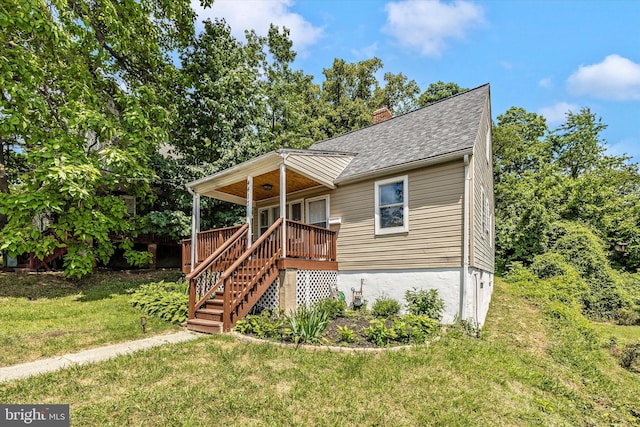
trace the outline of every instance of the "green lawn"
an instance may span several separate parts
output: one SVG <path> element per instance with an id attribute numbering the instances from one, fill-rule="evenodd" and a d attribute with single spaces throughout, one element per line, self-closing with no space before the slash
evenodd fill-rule
<path id="1" fill-rule="evenodd" d="M 451 329 L 440 339 L 427 346 L 404 351 L 375 354 L 353 354 L 306 350 L 243 342 L 228 336 L 207 336 L 195 341 L 156 348 L 93 365 L 72 368 L 30 379 L 0 384 L 0 401 L 4 403 L 70 403 L 72 425 L 148 425 L 195 425 L 339 425 L 442 426 L 605 425 L 635 425 L 640 423 L 640 374 L 622 369 L 607 349 L 598 346 L 571 357 L 559 353 L 568 345 L 550 327 L 534 306 L 511 292 L 509 285 L 497 280 L 488 322 L 480 339 L 476 340 Z"/>
<path id="2" fill-rule="evenodd" d="M 634 342 L 640 342 L 640 326 L 624 326 L 608 323 L 593 323 L 594 326 L 601 336 L 606 337 L 615 337 L 619 344 L 626 344 Z"/>
<path id="3" fill-rule="evenodd" d="M 108 344 L 141 338 L 149 335 L 178 330 L 178 326 L 150 318 L 147 324 L 147 333 L 143 334 L 140 324 L 141 312 L 131 307 L 129 291 L 152 280 L 175 279 L 180 276 L 171 270 L 133 274 L 122 272 L 101 273 L 83 281 L 69 281 L 56 274 L 28 274 L 0 273 L 0 366 L 7 366 Z"/>

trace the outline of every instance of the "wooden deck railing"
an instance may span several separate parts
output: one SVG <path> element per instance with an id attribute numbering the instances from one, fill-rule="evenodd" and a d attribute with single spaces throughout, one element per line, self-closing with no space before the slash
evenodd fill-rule
<path id="1" fill-rule="evenodd" d="M 246 250 L 248 225 L 246 224 L 238 228 L 238 229 L 232 236 L 223 243 L 191 272 L 186 278 L 190 282 L 189 291 L 189 310 L 188 314 L 190 319 L 195 318 L 195 312 L 216 290 L 219 286 L 217 284 L 221 276 Z"/>
<path id="2" fill-rule="evenodd" d="M 291 220 L 286 221 L 287 230 L 286 234 L 287 246 L 286 257 L 295 257 L 312 260 L 317 260 L 336 261 L 336 233 L 331 230 Z"/>
<path id="3" fill-rule="evenodd" d="M 233 226 L 229 227 L 210 230 L 197 233 L 197 257 L 196 266 L 203 262 L 208 257 L 213 253 L 226 241 L 243 226 Z M 191 239 L 184 239 L 182 242 L 182 271 L 186 274 L 191 271 Z"/>

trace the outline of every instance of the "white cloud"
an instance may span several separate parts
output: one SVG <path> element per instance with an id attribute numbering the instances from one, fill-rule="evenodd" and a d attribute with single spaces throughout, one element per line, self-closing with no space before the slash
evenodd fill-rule
<path id="1" fill-rule="evenodd" d="M 379 43 L 375 42 L 370 45 L 364 47 L 360 49 L 352 49 L 351 52 L 353 55 L 359 58 L 363 58 L 367 59 L 371 58 L 375 56 L 378 49 L 378 44 Z"/>
<path id="2" fill-rule="evenodd" d="M 396 2 L 390 2 L 385 5 L 385 10 L 387 14 L 387 21 L 383 30 L 397 40 L 401 46 L 418 51 L 423 55 L 437 57 L 441 55 L 446 46 L 449 39 L 463 39 L 468 31 L 476 25 L 484 21 L 483 8 L 473 3 L 459 0 L 452 3 L 445 3 L 439 0 L 428 1 L 420 0 L 407 0 Z"/>
<path id="3" fill-rule="evenodd" d="M 611 155 L 620 156 L 626 156 L 631 158 L 631 163 L 640 163 L 640 138 L 632 136 L 623 139 L 613 144 L 609 143 L 606 147 L 607 154 Z"/>
<path id="4" fill-rule="evenodd" d="M 567 80 L 569 91 L 574 94 L 579 95 L 587 95 L 596 98 L 612 100 L 640 100 L 640 64 L 635 63 L 628 59 L 615 54 L 608 56 L 600 63 L 585 66 L 581 65 Z"/>
<path id="5" fill-rule="evenodd" d="M 289 10 L 294 2 L 290 0 L 216 0 L 211 8 L 204 9 L 200 5 L 199 0 L 192 0 L 191 5 L 198 15 L 198 22 L 207 19 L 224 18 L 231 28 L 233 36 L 244 41 L 244 31 L 254 29 L 258 35 L 266 35 L 271 23 L 281 27 L 287 27 L 290 31 L 290 37 L 293 42 L 294 50 L 301 51 L 315 43 L 324 36 L 324 29 L 315 26 L 300 15 Z"/>
<path id="6" fill-rule="evenodd" d="M 565 102 L 560 102 L 540 109 L 539 113 L 547 119 L 548 124 L 555 125 L 561 124 L 565 121 L 567 112 L 578 112 L 579 108 L 576 104 L 572 104 Z"/>
<path id="7" fill-rule="evenodd" d="M 551 77 L 547 77 L 542 79 L 538 82 L 539 87 L 548 88 L 552 87 L 552 79 Z"/>
<path id="8" fill-rule="evenodd" d="M 513 63 L 510 63 L 512 62 L 501 60 L 503 61 L 499 61 L 499 65 L 503 67 L 505 70 L 509 71 L 513 69 Z"/>

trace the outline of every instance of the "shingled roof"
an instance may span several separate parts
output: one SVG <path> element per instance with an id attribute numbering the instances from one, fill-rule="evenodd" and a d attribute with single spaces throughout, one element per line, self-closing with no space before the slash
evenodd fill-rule
<path id="1" fill-rule="evenodd" d="M 473 148 L 481 121 L 482 114 L 490 91 L 489 83 L 468 91 L 455 95 L 424 107 L 371 126 L 330 139 L 313 144 L 309 150 L 349 152 L 357 154 L 337 178 L 336 182 L 351 180 L 370 173 L 443 156 L 467 153 Z"/>

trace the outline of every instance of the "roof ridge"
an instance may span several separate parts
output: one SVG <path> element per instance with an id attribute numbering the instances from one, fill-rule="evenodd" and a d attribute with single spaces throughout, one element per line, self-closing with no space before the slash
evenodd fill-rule
<path id="1" fill-rule="evenodd" d="M 460 96 L 465 95 L 478 90 L 485 87 L 489 87 L 490 83 L 486 83 L 481 85 L 474 88 L 469 89 L 465 91 L 454 94 L 445 98 L 440 99 L 430 104 L 420 107 L 414 109 L 398 115 L 396 115 L 388 119 L 378 123 L 371 123 L 366 126 L 343 133 L 344 134 L 335 135 L 327 139 L 315 142 L 312 145 L 320 144 L 331 141 L 337 138 L 340 138 L 349 134 L 373 127 L 373 126 L 380 125 L 384 123 L 388 123 L 396 119 L 418 111 L 420 111 L 433 106 Z"/>

